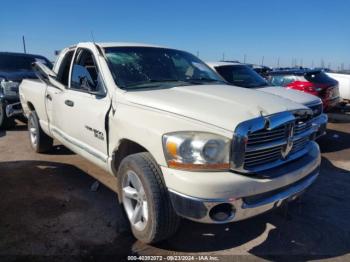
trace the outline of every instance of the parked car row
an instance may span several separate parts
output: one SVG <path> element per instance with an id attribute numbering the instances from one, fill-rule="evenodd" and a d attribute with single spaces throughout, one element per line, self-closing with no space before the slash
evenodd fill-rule
<path id="1" fill-rule="evenodd" d="M 329 110 L 335 107 L 340 101 L 338 82 L 332 78 L 322 71 L 318 70 L 306 69 L 298 69 L 292 70 L 271 71 L 268 76 L 268 79 L 271 84 L 275 86 L 282 86 L 291 89 L 297 90 L 311 94 L 319 97 L 322 99 L 324 110 Z"/>
<path id="2" fill-rule="evenodd" d="M 335 74 L 331 75 L 328 70 L 321 68 L 314 68 L 312 69 L 300 67 L 291 68 L 287 67 L 283 68 L 271 68 L 264 66 L 266 67 L 252 67 L 253 69 L 268 81 L 270 85 L 277 86 L 281 86 L 289 89 L 293 89 L 317 96 L 322 99 L 324 111 L 329 111 L 333 109 L 343 100 L 347 100 L 350 95 L 350 87 L 345 79 L 350 79 L 349 75 L 341 74 Z M 340 91 L 338 79 L 343 79 L 342 86 Z"/>

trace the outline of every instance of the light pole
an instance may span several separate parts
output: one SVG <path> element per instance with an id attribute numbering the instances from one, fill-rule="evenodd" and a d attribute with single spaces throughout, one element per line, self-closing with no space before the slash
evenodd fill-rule
<path id="1" fill-rule="evenodd" d="M 25 54 L 26 54 L 26 45 L 24 36 L 22 36 L 23 49 Z"/>

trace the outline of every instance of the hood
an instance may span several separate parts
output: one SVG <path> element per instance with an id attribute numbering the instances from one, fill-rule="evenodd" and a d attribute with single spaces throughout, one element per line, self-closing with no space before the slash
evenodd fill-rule
<path id="1" fill-rule="evenodd" d="M 274 94 L 284 98 L 289 99 L 297 103 L 303 104 L 304 105 L 308 105 L 322 102 L 321 99 L 316 96 L 300 91 L 296 90 L 288 89 L 284 87 L 276 86 L 268 86 L 270 87 L 266 87 L 258 89 L 259 90 L 268 93 Z"/>
<path id="2" fill-rule="evenodd" d="M 131 103 L 149 107 L 183 116 L 223 128 L 227 130 L 233 131 L 238 124 L 244 121 L 264 115 L 269 115 L 284 111 L 299 109 L 305 107 L 290 100 L 271 94 L 265 92 L 226 85 L 196 85 L 192 86 L 185 86 L 162 89 L 142 90 L 129 91 L 124 94 L 127 101 Z"/>
<path id="3" fill-rule="evenodd" d="M 26 78 L 33 79 L 37 78 L 34 72 L 30 70 L 24 70 L 12 71 L 0 70 L 0 77 L 2 77 L 9 81 L 17 82 L 21 82 L 22 80 Z"/>

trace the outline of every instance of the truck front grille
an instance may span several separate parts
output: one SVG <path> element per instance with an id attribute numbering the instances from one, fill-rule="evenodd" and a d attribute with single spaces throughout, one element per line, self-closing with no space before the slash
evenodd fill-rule
<path id="1" fill-rule="evenodd" d="M 18 83 L 16 82 L 9 82 L 11 83 L 3 87 L 3 92 L 5 96 L 17 96 L 19 91 Z"/>
<path id="2" fill-rule="evenodd" d="M 323 104 L 321 103 L 314 105 L 307 106 L 313 111 L 313 117 L 316 117 L 320 115 L 323 111 Z"/>
<path id="3" fill-rule="evenodd" d="M 313 132 L 312 124 L 310 118 L 296 118 L 294 121 L 283 124 L 280 126 L 273 129 L 266 128 L 248 134 L 248 137 L 244 161 L 244 169 L 253 171 L 262 168 L 267 165 L 276 164 L 281 164 L 293 156 L 300 155 L 307 145 L 310 140 L 310 136 Z"/>

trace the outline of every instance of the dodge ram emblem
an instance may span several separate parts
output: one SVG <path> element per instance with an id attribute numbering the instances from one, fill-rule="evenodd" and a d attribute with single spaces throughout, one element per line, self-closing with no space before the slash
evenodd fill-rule
<path id="1" fill-rule="evenodd" d="M 285 159 L 287 158 L 293 147 L 294 129 L 294 123 L 290 123 L 292 124 L 288 124 L 286 130 L 286 144 L 282 146 L 281 151 L 282 158 Z"/>

